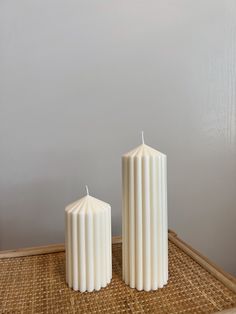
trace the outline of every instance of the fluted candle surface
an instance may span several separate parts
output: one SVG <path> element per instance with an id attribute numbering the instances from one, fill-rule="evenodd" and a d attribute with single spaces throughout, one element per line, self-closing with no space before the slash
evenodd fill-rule
<path id="1" fill-rule="evenodd" d="M 123 279 L 127 285 L 138 290 L 144 290 L 148 291 L 160 288 L 167 284 L 168 276 L 168 237 L 167 214 L 167 190 L 166 155 L 144 144 L 143 140 L 143 144 L 126 154 L 122 158 L 123 201 L 122 226 L 122 232 L 123 244 L 122 248 L 123 256 Z"/>
<path id="2" fill-rule="evenodd" d="M 87 194 L 85 197 L 67 206 L 65 210 L 66 228 L 66 281 L 70 287 L 81 292 L 88 291 L 99 290 L 110 282 L 112 277 L 111 241 L 111 209 L 110 205 Z"/>

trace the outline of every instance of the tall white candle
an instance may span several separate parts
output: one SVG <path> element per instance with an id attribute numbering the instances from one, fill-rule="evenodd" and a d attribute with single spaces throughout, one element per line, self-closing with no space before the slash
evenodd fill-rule
<path id="1" fill-rule="evenodd" d="M 166 155 L 144 144 L 143 133 L 142 134 L 142 145 L 129 152 L 122 157 L 123 202 L 122 223 L 122 235 L 123 243 L 122 247 L 123 257 L 123 279 L 127 285 L 138 290 L 144 290 L 149 291 L 161 288 L 168 282 L 168 236 L 167 213 L 167 182 Z"/>
<path id="2" fill-rule="evenodd" d="M 65 234 L 66 254 L 66 281 L 70 287 L 81 292 L 88 291 L 99 290 L 107 285 L 111 281 L 112 275 L 111 239 L 111 209 L 110 205 L 89 195 L 87 187 L 87 195 L 81 199 L 67 206 L 65 210 L 65 220 L 66 230 Z"/>

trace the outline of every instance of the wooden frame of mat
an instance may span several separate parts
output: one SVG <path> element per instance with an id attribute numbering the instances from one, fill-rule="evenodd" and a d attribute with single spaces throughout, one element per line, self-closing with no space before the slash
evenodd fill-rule
<path id="1" fill-rule="evenodd" d="M 174 231 L 170 230 L 168 236 L 170 241 L 172 242 L 204 268 L 227 287 L 236 293 L 236 278 L 223 270 L 200 253 L 189 245 L 180 239 Z M 28 248 L 18 249 L 14 250 L 0 251 L 0 258 L 10 258 L 26 256 L 52 253 L 61 252 L 65 250 L 64 244 L 53 244 L 51 245 L 34 247 Z M 121 243 L 122 241 L 121 236 L 116 236 L 112 238 L 112 243 Z M 221 313 L 235 313 L 235 309 L 229 309 L 231 310 L 224 311 Z"/>

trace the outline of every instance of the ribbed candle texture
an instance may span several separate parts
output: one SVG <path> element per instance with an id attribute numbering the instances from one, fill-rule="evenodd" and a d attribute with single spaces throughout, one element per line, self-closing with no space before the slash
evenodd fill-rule
<path id="1" fill-rule="evenodd" d="M 122 271 L 123 281 L 133 289 L 149 291 L 161 288 L 168 282 L 168 236 L 167 213 L 167 180 L 166 155 L 144 144 L 143 140 L 143 144 L 126 154 L 122 158 L 123 201 L 122 224 L 122 235 L 123 241 L 122 250 L 123 254 L 122 259 L 123 266 Z"/>
<path id="2" fill-rule="evenodd" d="M 81 199 L 67 206 L 65 210 L 65 217 L 66 231 L 65 235 L 66 253 L 66 281 L 70 287 L 81 292 L 88 291 L 98 290 L 110 283 L 112 276 L 111 240 L 111 209 L 110 205 L 91 196 L 87 195 Z"/>

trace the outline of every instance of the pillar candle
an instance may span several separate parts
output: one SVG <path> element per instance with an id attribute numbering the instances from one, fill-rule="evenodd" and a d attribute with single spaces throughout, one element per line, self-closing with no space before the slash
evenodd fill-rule
<path id="1" fill-rule="evenodd" d="M 142 144 L 126 154 L 122 157 L 123 202 L 122 223 L 122 237 L 123 241 L 122 250 L 122 262 L 123 266 L 122 273 L 123 279 L 127 285 L 138 290 L 143 290 L 147 291 L 154 290 L 161 288 L 167 283 L 168 277 L 168 237 L 167 214 L 167 182 L 166 155 L 144 144 L 143 133 L 142 135 Z"/>
<path id="2" fill-rule="evenodd" d="M 111 241 L 111 209 L 110 205 L 89 195 L 87 188 L 87 195 L 79 200 L 67 206 L 65 210 L 65 219 L 66 231 L 65 236 L 66 258 L 66 281 L 69 287 L 81 292 L 88 291 L 99 290 L 107 285 L 111 281 L 112 275 Z"/>

